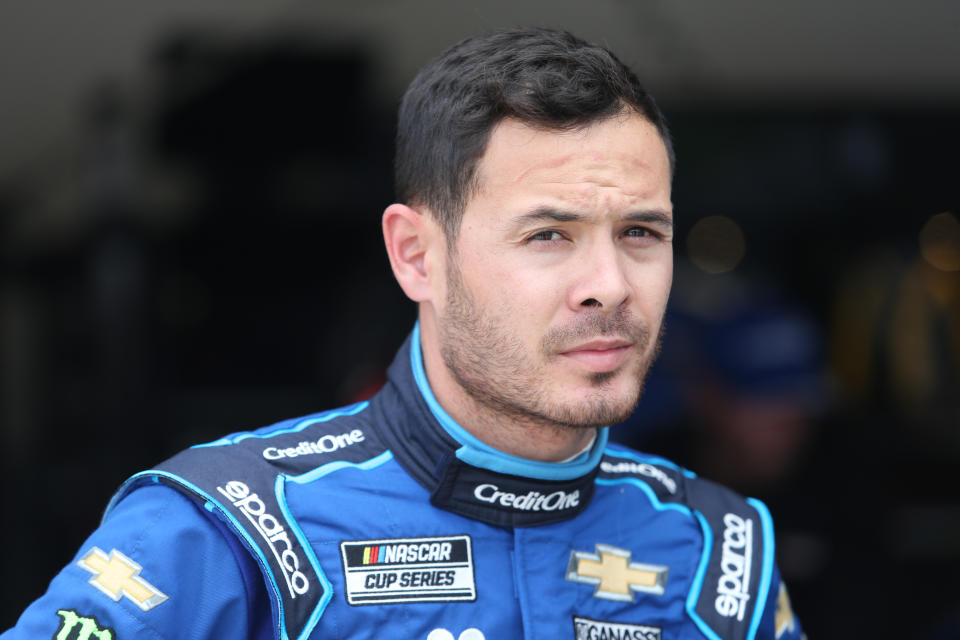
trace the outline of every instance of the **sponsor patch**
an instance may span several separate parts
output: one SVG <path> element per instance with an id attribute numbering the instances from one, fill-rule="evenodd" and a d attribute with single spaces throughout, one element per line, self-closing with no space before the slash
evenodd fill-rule
<path id="1" fill-rule="evenodd" d="M 523 512 L 548 512 L 569 510 L 580 506 L 580 493 L 578 489 L 570 492 L 559 490 L 546 494 L 536 491 L 529 491 L 523 494 L 517 494 L 501 491 L 499 487 L 494 484 L 485 483 L 476 486 L 473 493 L 475 499 L 481 502 L 492 504 Z"/>
<path id="2" fill-rule="evenodd" d="M 307 576 L 301 569 L 301 555 L 296 552 L 300 549 L 299 544 L 295 545 L 290 534 L 283 525 L 284 520 L 268 512 L 266 503 L 243 482 L 234 480 L 217 487 L 217 491 L 227 498 L 246 518 L 266 544 L 275 559 L 284 579 L 291 599 L 295 599 L 309 591 L 311 585 Z M 303 564 L 308 564 L 304 559 Z"/>
<path id="3" fill-rule="evenodd" d="M 329 453 L 345 448 L 365 440 L 362 430 L 355 429 L 349 432 L 337 435 L 328 434 L 314 441 L 300 441 L 297 446 L 284 448 L 273 446 L 265 448 L 262 452 L 264 458 L 271 461 L 302 456 Z"/>
<path id="4" fill-rule="evenodd" d="M 583 617 L 575 616 L 574 620 L 575 640 L 662 640 L 662 631 L 660 627 L 645 625 L 595 620 Z"/>
<path id="5" fill-rule="evenodd" d="M 76 564 L 94 576 L 87 582 L 115 601 L 119 601 L 122 597 L 126 597 L 144 611 L 149 611 L 169 598 L 140 576 L 142 568 L 139 564 L 116 549 L 111 550 L 109 555 L 97 547 L 93 547 Z"/>
<path id="6" fill-rule="evenodd" d="M 741 622 L 745 616 L 746 604 L 750 597 L 751 560 L 753 553 L 753 519 L 745 519 L 733 513 L 727 513 L 723 520 L 725 527 L 723 535 L 721 562 L 721 575 L 717 584 L 717 596 L 715 602 L 715 609 L 722 617 L 735 617 Z"/>
<path id="7" fill-rule="evenodd" d="M 660 468 L 652 464 L 629 461 L 625 461 L 614 463 L 606 461 L 602 461 L 600 467 L 604 473 L 617 474 L 638 474 L 655 480 L 662 484 L 667 491 L 671 494 L 676 494 L 677 490 L 677 485 L 676 481 Z"/>
<path id="8" fill-rule="evenodd" d="M 631 552 L 607 544 L 595 544 L 595 553 L 572 550 L 565 579 L 571 581 L 595 586 L 594 597 L 618 601 L 633 602 L 635 591 L 660 595 L 664 595 L 669 567 L 631 562 Z"/>
<path id="9" fill-rule="evenodd" d="M 61 619 L 59 627 L 56 633 L 51 639 L 56 640 L 115 640 L 116 636 L 112 628 L 102 626 L 94 616 L 83 616 L 74 610 L 60 609 L 56 612 Z"/>
<path id="10" fill-rule="evenodd" d="M 438 601 L 472 601 L 476 599 L 476 593 L 470 536 L 461 535 L 445 537 L 352 541 L 341 542 L 340 547 L 345 578 L 347 602 L 351 605 L 362 605 Z"/>

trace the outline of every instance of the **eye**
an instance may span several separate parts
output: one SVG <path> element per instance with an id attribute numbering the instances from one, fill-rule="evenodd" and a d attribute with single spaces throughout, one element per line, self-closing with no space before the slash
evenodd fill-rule
<path id="1" fill-rule="evenodd" d="M 550 229 L 542 230 L 535 233 L 528 237 L 528 242 L 556 242 L 564 239 L 563 234 L 558 231 Z"/>
<path id="2" fill-rule="evenodd" d="M 653 245 L 665 239 L 663 234 L 655 230 L 648 227 L 638 226 L 632 226 L 624 230 L 621 235 L 622 240 L 628 244 L 626 245 L 641 248 Z"/>
<path id="3" fill-rule="evenodd" d="M 635 238 L 656 237 L 656 234 L 651 230 L 647 228 L 643 227 L 631 227 L 624 232 L 625 237 Z"/>

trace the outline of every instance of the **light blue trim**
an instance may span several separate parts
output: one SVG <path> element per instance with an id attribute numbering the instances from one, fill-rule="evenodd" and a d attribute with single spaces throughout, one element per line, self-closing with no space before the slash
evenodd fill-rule
<path id="1" fill-rule="evenodd" d="M 316 417 L 305 419 L 297 423 L 292 427 L 264 433 L 248 432 L 229 437 L 222 438 L 213 442 L 195 445 L 190 448 L 202 448 L 235 444 L 243 440 L 251 438 L 269 438 L 280 435 L 302 431 L 307 427 L 313 424 L 325 422 L 341 416 L 357 415 L 369 406 L 369 401 L 363 401 L 358 403 L 325 412 Z"/>
<path id="2" fill-rule="evenodd" d="M 215 505 L 220 514 L 226 517 L 232 526 L 244 541 L 247 547 L 253 551 L 261 565 L 262 573 L 267 576 L 274 593 L 273 601 L 277 608 L 277 622 L 281 640 L 289 640 L 285 627 L 284 620 L 285 614 L 280 590 L 269 564 L 260 547 L 254 542 L 240 522 L 214 497 L 192 483 L 174 474 L 160 470 L 147 470 L 132 476 L 117 493 L 108 506 L 105 513 L 104 519 L 122 496 L 128 493 L 124 490 L 138 480 L 147 478 L 154 479 L 160 476 L 167 478 L 187 488 L 203 498 L 207 504 Z"/>
<path id="3" fill-rule="evenodd" d="M 675 463 L 667 459 L 653 455 L 639 453 L 619 445 L 611 443 L 606 448 L 607 453 L 614 456 L 632 459 L 638 462 L 657 465 L 669 468 L 689 478 L 693 479 L 697 477 L 695 473 L 687 469 L 681 467 Z"/>
<path id="4" fill-rule="evenodd" d="M 761 518 L 764 542 L 764 549 L 761 579 L 761 583 L 757 593 L 755 609 L 746 640 L 754 640 L 765 609 L 767 599 L 771 584 L 774 564 L 775 543 L 772 518 L 768 509 L 764 503 L 754 498 L 747 498 L 747 502 L 757 511 Z"/>
<path id="5" fill-rule="evenodd" d="M 704 545 L 702 554 L 685 606 L 687 613 L 704 635 L 710 640 L 722 640 L 696 612 L 696 606 L 701 594 L 713 546 L 713 535 L 710 527 L 706 520 L 698 511 L 694 513 L 702 529 L 704 540 Z"/>
<path id="6" fill-rule="evenodd" d="M 600 461 L 609 438 L 609 427 L 599 428 L 592 448 L 572 461 L 561 463 L 540 462 L 516 457 L 500 451 L 481 441 L 462 427 L 446 412 L 435 398 L 426 375 L 422 358 L 419 321 L 414 326 L 410 344 L 411 366 L 416 384 L 431 412 L 445 431 L 462 445 L 456 452 L 457 458 L 471 465 L 501 473 L 545 480 L 561 481 L 574 479 L 590 473 Z"/>
<path id="7" fill-rule="evenodd" d="M 306 640 L 316 626 L 333 596 L 333 585 L 326 576 L 307 538 L 289 509 L 286 501 L 285 490 L 285 480 L 287 476 L 279 474 L 275 484 L 275 494 L 281 510 L 290 528 L 299 542 L 320 581 L 323 588 L 323 595 L 312 613 L 297 640 Z"/>
<path id="8" fill-rule="evenodd" d="M 332 462 L 321 466 L 315 469 L 298 476 L 285 476 L 287 480 L 301 484 L 306 484 L 336 471 L 346 468 L 357 468 L 363 470 L 371 470 L 393 459 L 393 455 L 391 451 L 387 450 L 375 457 L 361 463 L 355 463 L 343 461 Z"/>

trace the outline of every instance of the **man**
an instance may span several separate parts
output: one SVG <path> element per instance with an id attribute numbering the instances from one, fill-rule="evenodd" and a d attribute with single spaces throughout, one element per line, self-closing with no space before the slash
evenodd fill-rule
<path id="1" fill-rule="evenodd" d="M 638 400 L 644 375 L 655 356 L 672 275 L 671 147 L 662 115 L 631 72 L 608 52 L 559 31 L 513 30 L 460 42 L 426 67 L 411 84 L 400 108 L 396 170 L 399 201 L 383 213 L 383 232 L 391 266 L 404 292 L 419 305 L 419 321 L 391 367 L 387 385 L 371 401 L 278 424 L 196 447 L 129 481 L 113 500 L 99 529 L 6 638 L 399 638 L 423 640 L 541 638 L 797 638 L 801 634 L 773 561 L 772 523 L 766 509 L 661 460 L 607 444 L 607 425 L 629 416 Z"/>

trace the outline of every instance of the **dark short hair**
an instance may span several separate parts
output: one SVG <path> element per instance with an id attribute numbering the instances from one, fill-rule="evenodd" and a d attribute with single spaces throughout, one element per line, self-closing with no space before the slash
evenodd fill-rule
<path id="1" fill-rule="evenodd" d="M 395 163 L 395 181 L 398 200 L 416 206 L 425 206 L 431 210 L 449 238 L 456 236 L 465 206 L 476 190 L 476 169 L 495 124 L 506 118 L 514 118 L 532 126 L 558 130 L 573 130 L 632 109 L 655 125 L 666 147 L 672 175 L 674 163 L 673 148 L 663 114 L 632 71 L 607 49 L 588 43 L 564 31 L 524 27 L 463 39 L 424 67 L 409 85 L 399 108 Z"/>

